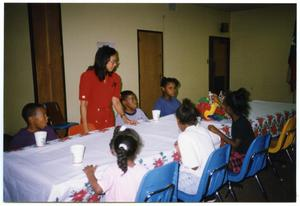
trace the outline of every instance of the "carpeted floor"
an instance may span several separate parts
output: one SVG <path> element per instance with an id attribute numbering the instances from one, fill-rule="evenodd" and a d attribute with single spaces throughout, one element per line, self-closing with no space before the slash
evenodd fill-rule
<path id="1" fill-rule="evenodd" d="M 262 183 L 268 196 L 269 202 L 296 202 L 296 165 L 295 161 L 291 164 L 283 153 L 279 155 L 271 156 L 274 161 L 273 162 L 279 173 L 282 178 L 283 176 L 283 182 L 280 182 L 278 177 L 276 177 L 272 170 L 273 169 L 269 166 L 259 173 L 259 176 Z M 239 202 L 267 202 L 260 190 L 255 178 L 250 178 L 241 183 L 242 188 L 237 186 L 233 188 Z M 233 202 L 232 198 L 229 194 L 226 198 L 225 195 L 228 191 L 226 187 L 223 187 L 220 192 L 225 202 Z"/>

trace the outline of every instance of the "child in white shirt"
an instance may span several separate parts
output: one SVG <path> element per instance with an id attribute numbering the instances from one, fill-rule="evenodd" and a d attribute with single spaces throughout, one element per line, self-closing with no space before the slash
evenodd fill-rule
<path id="1" fill-rule="evenodd" d="M 106 169 L 99 180 L 97 180 L 94 174 L 97 167 L 90 165 L 85 167 L 84 170 L 91 185 L 97 194 L 101 194 L 105 193 L 105 202 L 134 202 L 141 181 L 147 170 L 146 168 L 140 165 L 136 165 L 134 161 L 139 150 L 142 144 L 139 135 L 132 129 L 123 127 L 116 127 L 114 133 L 113 137 L 110 143 L 112 154 L 117 156 L 117 164 L 115 164 Z"/>
<path id="2" fill-rule="evenodd" d="M 144 113 L 139 107 L 138 109 L 137 99 L 136 94 L 129 90 L 126 90 L 121 92 L 121 98 L 120 100 L 123 107 L 125 113 L 122 115 L 125 115 L 128 119 L 132 120 L 141 121 L 148 121 L 148 119 Z M 124 125 L 123 116 L 122 117 L 118 114 L 116 117 L 116 121 L 115 125 L 118 126 Z"/>
<path id="3" fill-rule="evenodd" d="M 197 119 L 198 113 L 194 105 L 188 99 L 184 99 L 182 105 L 177 109 L 176 113 L 176 117 L 178 126 L 183 133 L 180 133 L 177 141 L 175 144 L 176 149 L 179 154 L 181 158 L 181 163 L 180 167 L 178 188 L 179 190 L 189 194 L 196 194 L 205 165 L 207 160 L 209 156 L 214 150 L 214 146 L 211 135 L 210 135 L 208 130 L 201 126 L 197 125 Z"/>

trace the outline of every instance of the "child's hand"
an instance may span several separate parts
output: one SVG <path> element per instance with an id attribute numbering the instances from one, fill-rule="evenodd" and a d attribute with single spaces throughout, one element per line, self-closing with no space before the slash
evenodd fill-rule
<path id="1" fill-rule="evenodd" d="M 136 120 L 132 120 L 128 119 L 125 115 L 123 119 L 123 120 L 125 124 L 134 125 L 138 124 L 137 123 L 137 121 Z"/>
<path id="2" fill-rule="evenodd" d="M 216 134 L 219 134 L 220 131 L 213 125 L 209 125 L 208 128 L 208 130 Z"/>
<path id="3" fill-rule="evenodd" d="M 94 175 L 95 171 L 97 167 L 98 166 L 89 165 L 87 166 L 83 169 L 83 170 L 87 176 Z"/>

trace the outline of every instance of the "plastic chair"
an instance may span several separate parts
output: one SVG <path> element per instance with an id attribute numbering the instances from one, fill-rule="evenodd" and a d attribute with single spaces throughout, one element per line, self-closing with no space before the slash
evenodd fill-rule
<path id="1" fill-rule="evenodd" d="M 269 153 L 270 154 L 276 154 L 282 151 L 285 151 L 291 163 L 293 163 L 293 160 L 288 150 L 291 147 L 295 140 L 296 134 L 296 117 L 294 116 L 290 118 L 289 118 L 283 127 L 281 133 L 279 137 L 275 139 L 275 138 L 271 140 L 270 146 L 268 151 Z M 280 177 L 280 181 L 283 181 L 283 178 L 281 178 L 276 168 L 275 168 L 269 155 L 268 154 L 268 159 L 270 166 L 271 164 L 272 169 L 276 176 Z"/>
<path id="2" fill-rule="evenodd" d="M 177 192 L 178 178 L 179 166 L 178 162 L 173 162 L 169 163 L 160 167 L 154 169 L 147 172 L 143 178 L 140 184 L 139 189 L 136 196 L 136 202 L 177 202 Z"/>
<path id="3" fill-rule="evenodd" d="M 231 183 L 237 183 L 242 181 L 249 177 L 250 177 L 254 176 L 258 184 L 260 189 L 264 196 L 267 201 L 268 197 L 258 176 L 258 173 L 266 167 L 267 157 L 267 152 L 269 147 L 270 141 L 270 134 L 266 134 L 268 135 L 256 137 L 253 141 L 248 149 L 242 164 L 241 169 L 239 173 L 235 173 L 229 170 L 228 173 L 228 179 L 229 191 L 233 198 L 237 201 L 236 196 L 232 189 Z"/>
<path id="4" fill-rule="evenodd" d="M 223 201 L 218 191 L 227 181 L 227 167 L 230 157 L 230 151 L 231 147 L 228 143 L 222 147 L 218 149 L 211 153 L 207 161 L 204 169 L 201 178 L 198 189 L 196 194 L 192 195 L 183 192 L 178 190 L 178 199 L 179 199 L 185 202 L 199 202 L 203 200 L 206 196 L 216 195 L 220 201 Z"/>
<path id="5" fill-rule="evenodd" d="M 84 133 L 83 129 L 83 125 L 81 124 L 77 125 L 74 125 L 70 127 L 69 126 L 68 132 L 68 136 L 76 135 L 79 134 L 83 135 Z M 94 124 L 90 123 L 88 123 L 88 126 L 89 130 L 96 130 L 96 128 Z"/>
<path id="6" fill-rule="evenodd" d="M 46 102 L 48 103 L 43 103 L 43 105 L 46 110 L 48 116 L 48 120 L 50 124 L 53 128 L 55 130 L 62 130 L 67 129 L 70 127 L 74 125 L 78 125 L 78 123 L 74 122 L 67 122 L 64 118 L 61 111 L 59 106 L 57 102 Z"/>

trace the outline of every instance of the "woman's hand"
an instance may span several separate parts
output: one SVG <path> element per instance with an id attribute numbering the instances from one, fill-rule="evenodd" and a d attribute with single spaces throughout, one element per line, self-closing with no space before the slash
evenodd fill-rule
<path id="1" fill-rule="evenodd" d="M 213 125 L 209 125 L 208 128 L 208 130 L 214 133 L 219 135 L 220 131 Z"/>

